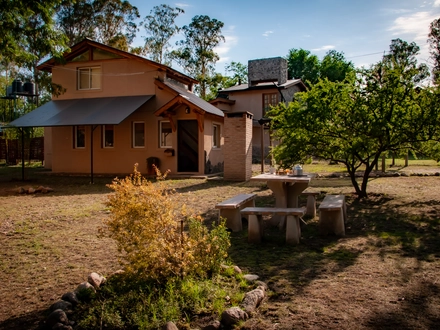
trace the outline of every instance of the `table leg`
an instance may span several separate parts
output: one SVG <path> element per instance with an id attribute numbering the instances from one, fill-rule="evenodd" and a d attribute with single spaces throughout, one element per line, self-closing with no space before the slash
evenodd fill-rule
<path id="1" fill-rule="evenodd" d="M 298 198 L 301 193 L 308 187 L 308 182 L 296 182 L 292 185 L 288 185 L 287 188 L 287 207 L 296 208 L 298 207 Z"/>
<path id="2" fill-rule="evenodd" d="M 287 195 L 286 184 L 283 182 L 279 181 L 268 181 L 267 184 L 268 186 L 272 191 L 274 195 L 275 199 L 275 207 L 278 208 L 286 208 L 287 206 Z M 273 216 L 271 220 L 271 224 L 273 225 L 277 225 L 283 228 L 285 223 L 285 216 Z"/>

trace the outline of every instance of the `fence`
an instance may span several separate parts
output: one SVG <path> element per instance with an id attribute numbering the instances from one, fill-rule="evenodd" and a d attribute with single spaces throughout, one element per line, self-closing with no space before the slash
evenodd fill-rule
<path id="1" fill-rule="evenodd" d="M 12 165 L 19 163 L 22 159 L 22 147 L 20 139 L 0 139 L 0 160 L 5 160 L 7 164 Z M 30 161 L 35 160 L 43 162 L 44 160 L 44 137 L 39 137 L 33 138 L 24 141 L 24 157 L 25 161 Z"/>

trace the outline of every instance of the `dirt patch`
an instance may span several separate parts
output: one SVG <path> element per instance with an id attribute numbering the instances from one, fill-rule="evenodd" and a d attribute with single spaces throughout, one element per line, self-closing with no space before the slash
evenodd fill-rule
<path id="1" fill-rule="evenodd" d="M 348 210 L 347 236 L 343 238 L 318 236 L 318 219 L 304 219 L 301 244 L 293 247 L 285 245 L 283 232 L 273 228 L 266 228 L 263 244 L 258 245 L 248 244 L 246 231 L 231 234 L 230 258 L 245 271 L 257 274 L 269 285 L 269 297 L 260 307 L 255 315 L 243 325 L 242 329 L 290 329 L 294 328 L 315 329 L 391 329 L 395 328 L 416 329 L 433 329 L 440 321 L 440 285 L 437 278 L 440 268 L 440 198 L 437 192 L 440 178 L 435 176 L 381 177 L 371 179 L 369 185 L 370 199 L 357 202 L 347 178 L 312 179 L 311 188 L 321 192 L 318 201 L 331 192 L 347 194 Z M 55 189 L 51 194 L 21 195 L 9 193 L 22 182 L 0 180 L 0 203 L 2 211 L 0 217 L 0 297 L 0 329 L 37 329 L 46 309 L 64 293 L 73 289 L 93 271 L 106 275 L 118 269 L 118 253 L 112 240 L 97 239 L 97 229 L 108 214 L 103 203 L 109 191 L 105 186 L 112 178 L 98 178 L 92 186 L 86 178 L 68 178 L 35 173 L 28 185 L 47 185 Z M 181 194 L 183 201 L 196 212 L 202 214 L 209 224 L 217 218 L 215 204 L 239 193 L 257 193 L 256 205 L 273 205 L 274 201 L 270 190 L 263 184 L 188 179 L 168 181 L 169 186 Z"/>

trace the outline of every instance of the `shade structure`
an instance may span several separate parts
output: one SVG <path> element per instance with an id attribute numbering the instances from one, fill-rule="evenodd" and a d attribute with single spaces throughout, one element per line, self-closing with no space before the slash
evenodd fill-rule
<path id="1" fill-rule="evenodd" d="M 91 149 L 90 158 L 91 163 L 90 168 L 91 184 L 94 180 L 93 151 L 93 132 L 97 125 L 115 125 L 119 124 L 131 114 L 155 95 L 141 95 L 139 96 L 109 97 L 101 98 L 91 98 L 64 100 L 53 100 L 41 106 L 27 114 L 9 123 L 5 128 L 19 127 L 17 128 L 34 127 L 46 127 L 65 126 L 90 125 L 92 129 L 90 149 Z M 22 178 L 24 181 L 24 159 L 22 162 L 23 171 Z"/>
<path id="2" fill-rule="evenodd" d="M 155 95 L 141 95 L 139 96 L 109 97 L 101 98 L 91 98 L 64 100 L 53 100 L 41 106 L 27 114 L 9 123 L 6 127 L 49 127 L 58 126 L 119 124 L 126 118 Z"/>

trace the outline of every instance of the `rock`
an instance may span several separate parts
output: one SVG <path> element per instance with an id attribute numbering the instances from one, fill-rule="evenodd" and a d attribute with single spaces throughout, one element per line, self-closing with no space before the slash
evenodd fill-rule
<path id="1" fill-rule="evenodd" d="M 202 330 L 217 330 L 221 328 L 221 324 L 220 321 L 217 320 L 207 326 L 203 327 Z"/>
<path id="2" fill-rule="evenodd" d="M 242 270 L 237 266 L 233 266 L 234 270 L 237 274 L 241 274 L 242 272 Z"/>
<path id="3" fill-rule="evenodd" d="M 97 273 L 93 272 L 88 276 L 88 283 L 90 283 L 96 289 L 97 289 L 107 280 L 103 276 Z"/>
<path id="4" fill-rule="evenodd" d="M 76 306 L 79 302 L 78 298 L 77 297 L 75 292 L 67 292 L 60 298 L 63 300 L 72 304 L 72 306 Z"/>
<path id="5" fill-rule="evenodd" d="M 259 276 L 257 275 L 251 274 L 247 274 L 243 276 L 244 279 L 250 282 L 253 282 L 259 279 Z"/>
<path id="6" fill-rule="evenodd" d="M 245 321 L 248 317 L 247 313 L 238 307 L 231 307 L 223 312 L 221 316 L 221 322 L 224 326 L 229 327 L 233 326 L 241 321 Z"/>
<path id="7" fill-rule="evenodd" d="M 18 189 L 17 187 L 17 192 L 20 194 L 24 194 L 25 193 L 25 189 L 23 187 L 19 187 Z"/>
<path id="8" fill-rule="evenodd" d="M 436 172 L 435 171 L 434 176 L 440 176 L 440 172 Z"/>
<path id="9" fill-rule="evenodd" d="M 96 292 L 95 288 L 88 282 L 84 282 L 80 284 L 79 284 L 75 290 L 75 291 L 76 296 L 79 292 L 86 290 L 91 290 L 92 292 Z"/>
<path id="10" fill-rule="evenodd" d="M 166 323 L 162 328 L 162 330 L 178 330 L 177 326 L 172 322 L 170 321 Z"/>
<path id="11" fill-rule="evenodd" d="M 250 314 L 250 313 L 254 312 L 264 298 L 265 296 L 264 288 L 258 288 L 246 293 L 246 294 L 241 305 L 245 312 Z"/>
<path id="12" fill-rule="evenodd" d="M 59 309 L 55 310 L 50 314 L 46 320 L 46 324 L 48 329 L 52 329 L 57 323 L 60 323 L 64 325 L 68 325 L 69 323 L 69 321 L 66 314 L 63 310 Z"/>
<path id="13" fill-rule="evenodd" d="M 266 283 L 262 281 L 257 281 L 254 283 L 256 283 L 258 287 L 256 288 L 259 288 L 263 290 L 265 292 L 267 291 L 268 287 Z"/>
<path id="14" fill-rule="evenodd" d="M 51 329 L 52 330 L 73 330 L 73 329 L 70 325 L 66 325 L 61 323 L 58 323 L 54 325 Z"/>
<path id="15" fill-rule="evenodd" d="M 61 300 L 58 301 L 51 305 L 50 310 L 53 311 L 58 310 L 58 309 L 62 310 L 66 312 L 67 311 L 72 310 L 73 306 L 69 301 Z"/>
<path id="16" fill-rule="evenodd" d="M 95 288 L 91 284 L 87 282 L 82 282 L 84 283 L 79 284 L 77 288 L 75 289 L 75 293 L 79 301 L 87 301 L 91 299 L 94 295 L 96 292 Z"/>
<path id="17" fill-rule="evenodd" d="M 36 191 L 34 188 L 30 187 L 29 189 L 28 187 L 27 193 L 30 194 L 34 194 Z"/>

